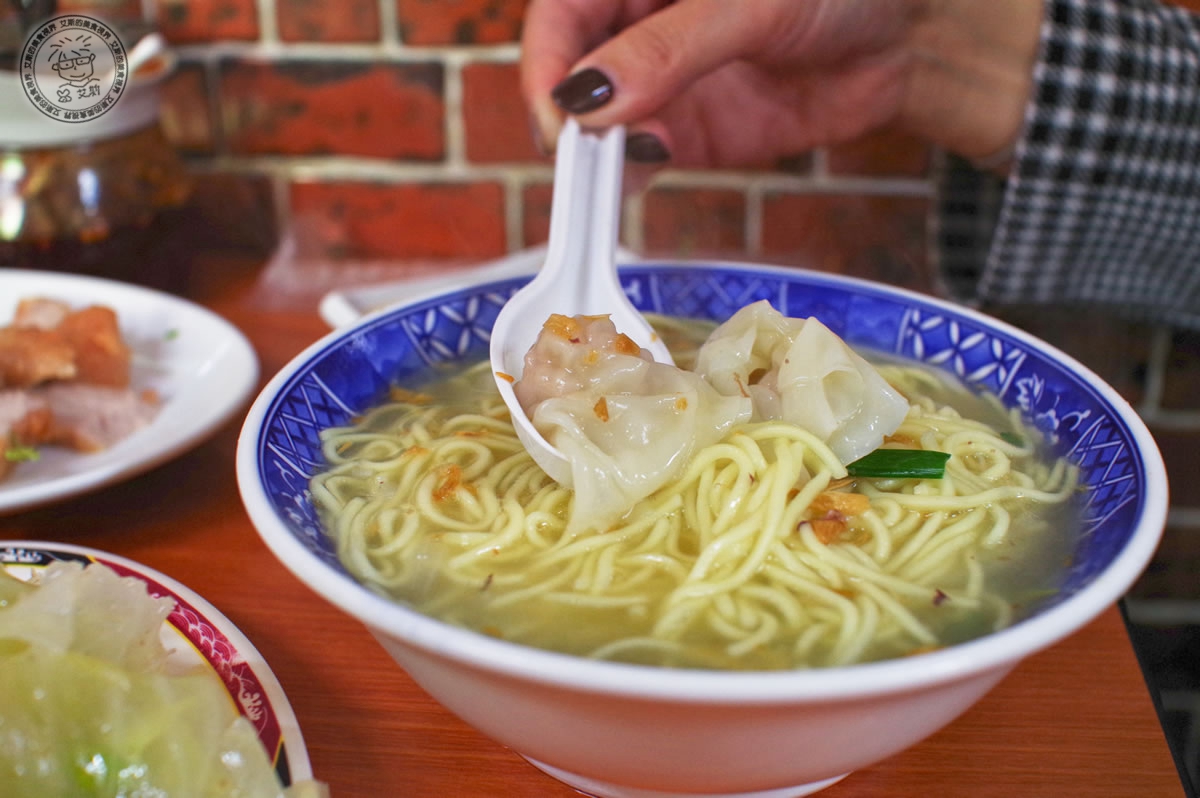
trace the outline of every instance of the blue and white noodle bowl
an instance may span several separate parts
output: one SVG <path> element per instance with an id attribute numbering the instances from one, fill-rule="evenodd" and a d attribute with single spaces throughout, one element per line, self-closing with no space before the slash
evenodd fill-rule
<path id="1" fill-rule="evenodd" d="M 816 317 L 852 346 L 931 366 L 995 396 L 1043 433 L 1053 450 L 1078 466 L 1083 486 L 1076 543 L 1053 600 L 1006 629 L 922 655 L 847 667 L 777 672 L 682 670 L 595 661 L 517 645 L 432 619 L 366 588 L 343 568 L 308 495 L 309 478 L 324 468 L 320 431 L 345 423 L 385 399 L 392 385 L 418 386 L 447 364 L 479 362 L 488 355 L 489 331 L 502 304 L 526 278 L 470 285 L 407 301 L 332 333 L 308 348 L 271 380 L 249 412 L 238 447 L 238 480 L 250 517 L 270 549 L 302 582 L 369 628 L 403 668 L 437 700 L 485 733 L 571 785 L 600 796 L 660 796 L 715 795 L 775 798 L 808 794 L 910 746 L 952 721 L 998 683 L 1021 659 L 1073 633 L 1115 602 L 1143 570 L 1159 541 L 1167 509 L 1166 476 L 1156 445 L 1133 409 L 1093 373 L 1051 346 L 983 315 L 910 292 L 841 277 L 758 265 L 651 263 L 622 268 L 622 284 L 642 311 L 722 321 L 744 306 L 764 298 L 789 317 Z"/>

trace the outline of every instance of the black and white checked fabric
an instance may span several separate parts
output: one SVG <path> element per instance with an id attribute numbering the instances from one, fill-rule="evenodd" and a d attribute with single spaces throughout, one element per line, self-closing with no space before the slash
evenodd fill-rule
<path id="1" fill-rule="evenodd" d="M 1007 182 L 1000 183 L 953 158 L 941 182 L 939 236 L 944 277 L 949 288 L 961 297 L 985 303 L 1078 303 L 1107 308 L 1130 318 L 1200 329 L 1200 17 L 1147 0 L 1047 0 L 1033 97 Z"/>

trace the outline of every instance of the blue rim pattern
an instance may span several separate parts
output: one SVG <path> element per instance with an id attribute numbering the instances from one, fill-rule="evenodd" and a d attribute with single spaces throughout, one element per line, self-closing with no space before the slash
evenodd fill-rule
<path id="1" fill-rule="evenodd" d="M 1054 451 L 1079 464 L 1087 490 L 1081 494 L 1082 533 L 1058 595 L 1047 606 L 1059 603 L 1083 588 L 1116 557 L 1131 537 L 1140 516 L 1146 476 L 1131 432 L 1094 385 L 1062 365 L 1055 354 L 971 313 L 893 289 L 830 275 L 766 267 L 645 264 L 621 268 L 622 285 L 639 310 L 721 321 L 745 305 L 765 298 L 789 317 L 816 317 L 853 345 L 932 366 L 999 397 L 1005 406 L 1017 409 L 1046 436 Z M 438 366 L 487 358 L 490 332 L 502 304 L 529 278 L 517 278 L 462 289 L 398 308 L 354 326 L 307 359 L 281 388 L 267 410 L 257 447 L 261 485 L 279 518 L 306 549 L 345 574 L 307 496 L 308 480 L 323 467 L 319 430 L 343 423 L 382 400 L 391 385 L 423 381 Z"/>

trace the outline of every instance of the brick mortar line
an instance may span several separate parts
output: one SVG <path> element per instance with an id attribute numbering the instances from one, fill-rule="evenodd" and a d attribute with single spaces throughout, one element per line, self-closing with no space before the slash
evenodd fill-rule
<path id="1" fill-rule="evenodd" d="M 444 106 L 443 123 L 444 127 L 446 162 L 450 167 L 463 168 L 467 165 L 465 119 L 463 109 L 463 85 L 462 64 L 459 59 L 447 59 L 443 66 L 443 94 L 442 98 Z"/>
<path id="2" fill-rule="evenodd" d="M 212 157 L 190 158 L 188 168 L 200 173 L 262 174 L 307 181 L 390 183 L 400 184 L 427 181 L 460 182 L 492 180 L 501 181 L 515 178 L 523 182 L 548 182 L 552 177 L 552 168 L 548 166 L 523 166 L 516 168 L 509 166 L 451 164 L 446 162 L 398 163 L 381 160 L 335 156 L 332 164 L 325 157 L 258 156 L 219 155 Z"/>
<path id="3" fill-rule="evenodd" d="M 279 44 L 278 21 L 275 0 L 257 0 L 256 7 L 259 17 L 259 42 L 267 44 Z"/>
<path id="4" fill-rule="evenodd" d="M 644 192 L 639 192 L 624 199 L 622 203 L 621 216 L 621 238 L 627 248 L 637 252 L 645 252 L 645 239 Z"/>
<path id="5" fill-rule="evenodd" d="M 504 208 L 506 241 L 507 252 L 518 252 L 524 245 L 524 205 L 522 193 L 525 183 L 511 175 L 504 183 L 505 204 Z"/>
<path id="6" fill-rule="evenodd" d="M 325 43 L 265 41 L 260 40 L 251 42 L 224 42 L 175 45 L 175 51 L 182 58 L 207 58 L 238 57 L 254 59 L 275 60 L 349 61 L 411 63 L 434 61 L 446 62 L 451 59 L 484 63 L 516 63 L 520 49 L 514 44 L 479 46 L 466 46 L 460 45 L 411 47 L 395 42 L 384 41 L 365 43 Z"/>
<path id="7" fill-rule="evenodd" d="M 829 169 L 828 154 L 826 148 L 818 148 L 812 152 L 812 169 L 813 177 L 819 180 L 830 177 Z"/>
<path id="8" fill-rule="evenodd" d="M 283 175 L 272 175 L 268 177 L 270 182 L 277 236 L 282 240 L 285 236 L 286 231 L 290 230 L 292 222 L 290 183 Z"/>
<path id="9" fill-rule="evenodd" d="M 402 46 L 399 37 L 399 22 L 395 0 L 378 0 L 378 8 L 381 42 L 385 48 L 397 48 Z"/>
<path id="10" fill-rule="evenodd" d="M 743 248 L 749 258 L 756 259 L 762 257 L 763 207 L 763 192 L 758 184 L 749 186 L 745 193 L 745 215 L 743 233 Z"/>
<path id="11" fill-rule="evenodd" d="M 680 187 L 752 189 L 765 193 L 776 191 L 801 191 L 815 194 L 850 193 L 926 197 L 934 196 L 934 188 L 930 180 L 923 178 L 893 178 L 887 177 L 796 175 L 756 171 L 666 170 L 656 177 L 653 186 L 658 187 Z"/>
<path id="12" fill-rule="evenodd" d="M 189 160 L 192 166 L 202 171 L 219 171 L 288 173 L 302 179 L 358 180 L 381 183 L 444 178 L 459 181 L 470 179 L 505 179 L 512 177 L 529 182 L 550 182 L 554 168 L 549 164 L 449 162 L 402 162 L 351 156 L 255 156 L 219 155 Z M 759 193 L 778 192 L 818 194 L 849 193 L 862 195 L 927 197 L 933 194 L 928 182 L 918 180 L 841 177 L 825 181 L 800 176 L 726 172 L 687 172 L 671 171 L 657 175 L 650 188 L 733 189 Z"/>

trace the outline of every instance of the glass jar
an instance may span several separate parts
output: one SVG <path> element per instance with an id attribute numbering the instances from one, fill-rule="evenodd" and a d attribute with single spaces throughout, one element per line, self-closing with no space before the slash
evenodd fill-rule
<path id="1" fill-rule="evenodd" d="M 14 64 L 0 65 L 0 266 L 86 273 L 131 280 L 146 265 L 145 256 L 159 237 L 169 234 L 169 215 L 186 201 L 190 186 L 183 163 L 162 132 L 159 122 L 159 86 L 173 69 L 174 59 L 156 33 L 129 50 L 131 75 L 123 95 L 109 111 L 95 119 L 80 123 L 69 123 L 41 114 L 24 93 Z"/>
<path id="2" fill-rule="evenodd" d="M 182 206 L 188 195 L 188 182 L 184 166 L 157 124 L 112 138 L 42 149 L 0 148 L 0 264 L 21 268 L 40 268 L 127 277 L 126 259 L 137 257 L 155 231 L 155 221 L 167 211 Z"/>

